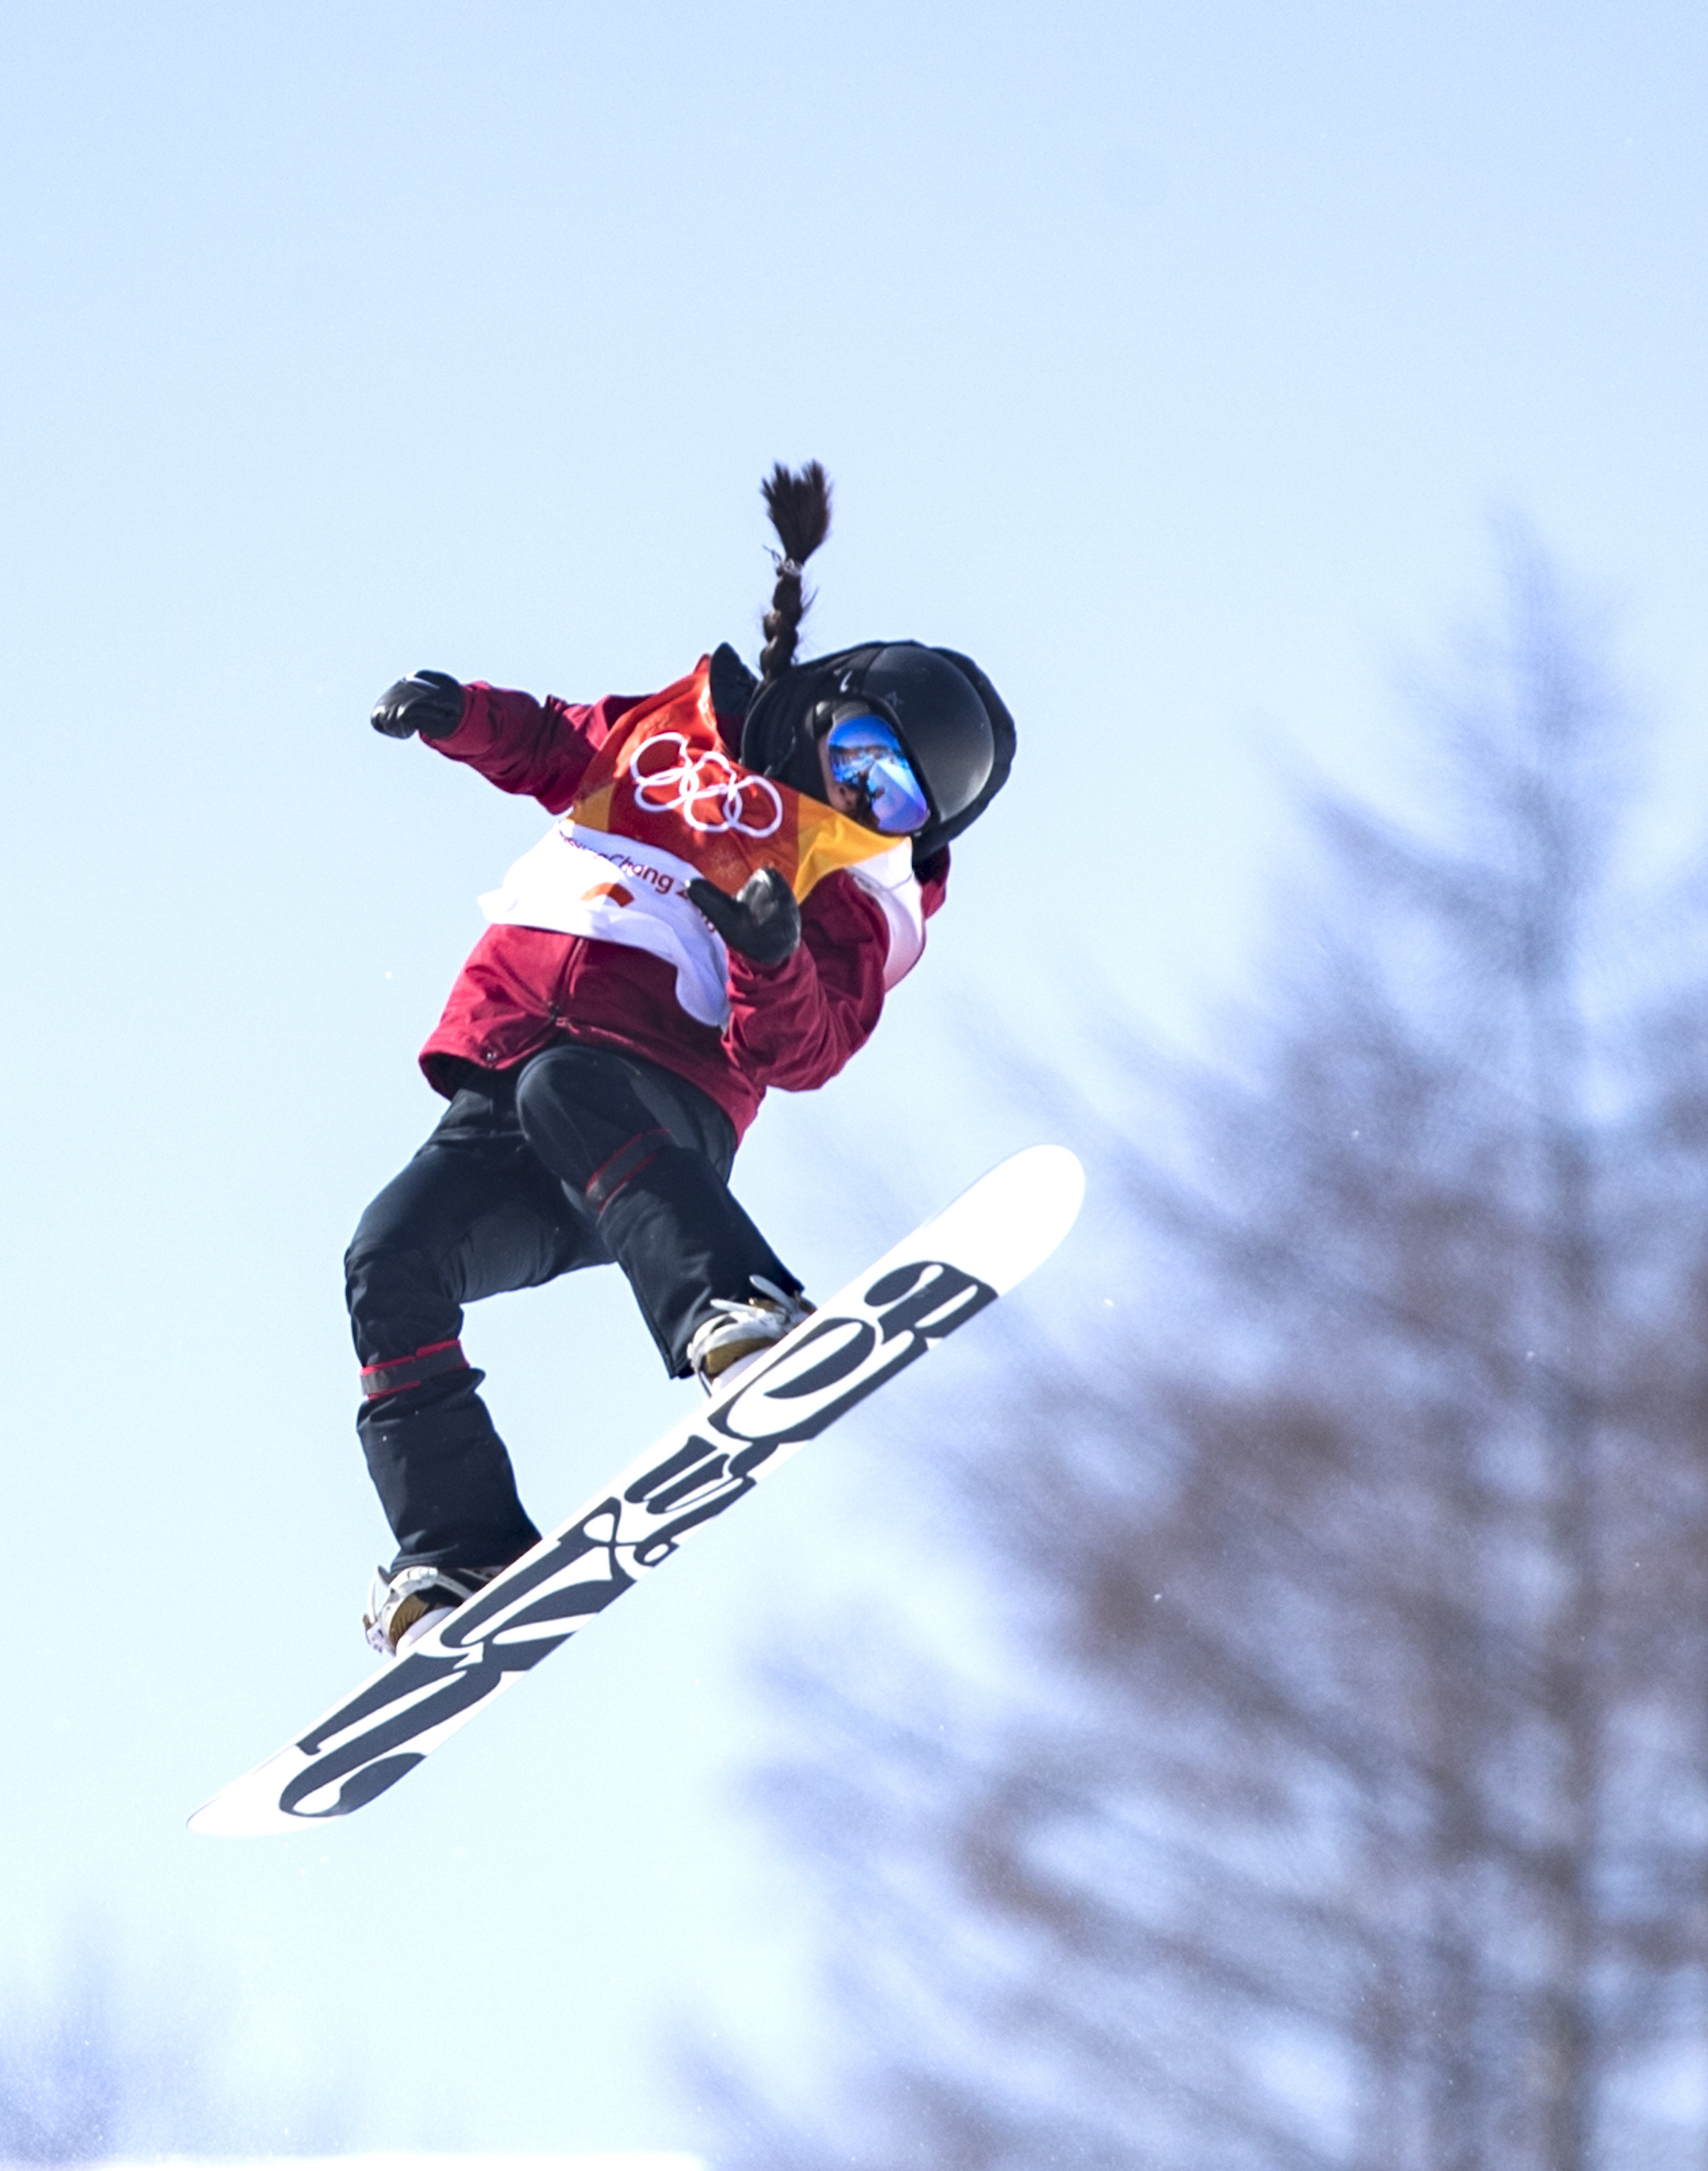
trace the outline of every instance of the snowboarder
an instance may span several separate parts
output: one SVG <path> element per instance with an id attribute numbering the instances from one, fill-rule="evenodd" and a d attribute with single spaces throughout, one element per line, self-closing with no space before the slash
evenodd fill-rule
<path id="1" fill-rule="evenodd" d="M 833 1077 L 875 1029 L 886 992 L 917 962 L 947 884 L 950 840 L 977 818 L 1006 780 L 1015 746 L 1013 721 L 985 674 L 965 655 L 910 641 L 876 642 L 796 663 L 805 563 L 829 531 L 830 485 L 818 463 L 773 471 L 763 490 L 782 549 L 758 678 L 726 643 L 661 694 L 573 705 L 420 671 L 386 690 L 371 719 L 384 735 L 422 740 L 561 818 L 481 903 L 489 920 L 420 1059 L 449 1108 L 427 1142 L 363 1214 L 346 1259 L 347 1294 L 365 1393 L 356 1429 L 399 1550 L 371 1590 L 365 1625 L 376 1651 L 399 1654 L 538 1538 L 458 1339 L 466 1302 L 610 1261 L 623 1268 L 670 1373 L 711 1384 L 774 1343 L 811 1311 L 800 1284 L 729 1192 L 732 1158 L 768 1086 L 810 1091 Z"/>

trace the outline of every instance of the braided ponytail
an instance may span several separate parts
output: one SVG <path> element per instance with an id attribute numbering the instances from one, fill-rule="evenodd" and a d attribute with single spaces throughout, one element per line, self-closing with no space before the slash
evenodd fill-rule
<path id="1" fill-rule="evenodd" d="M 814 459 L 795 474 L 779 462 L 761 486 L 769 517 L 783 547 L 771 606 L 762 623 L 767 642 L 761 657 L 762 683 L 768 684 L 780 678 L 791 664 L 798 641 L 799 627 L 811 601 L 803 590 L 805 562 L 828 535 L 831 511 L 831 485 L 822 465 Z"/>

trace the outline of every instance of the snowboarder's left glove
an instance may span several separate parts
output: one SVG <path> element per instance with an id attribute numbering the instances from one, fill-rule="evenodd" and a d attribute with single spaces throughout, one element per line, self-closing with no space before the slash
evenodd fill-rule
<path id="1" fill-rule="evenodd" d="M 800 940 L 801 924 L 799 907 L 788 884 L 776 869 L 763 868 L 750 877 L 738 895 L 732 897 L 704 878 L 695 878 L 686 886 L 689 898 L 729 946 L 764 968 L 779 966 L 793 954 Z"/>
<path id="2" fill-rule="evenodd" d="M 376 732 L 402 740 L 419 733 L 423 739 L 434 740 L 448 736 L 458 728 L 463 711 L 463 687 L 456 678 L 439 671 L 420 671 L 395 683 L 382 695 L 372 712 L 371 721 Z"/>
<path id="3" fill-rule="evenodd" d="M 761 683 L 728 642 L 720 644 L 709 657 L 709 690 L 712 706 L 716 716 L 738 721 L 744 720 Z"/>

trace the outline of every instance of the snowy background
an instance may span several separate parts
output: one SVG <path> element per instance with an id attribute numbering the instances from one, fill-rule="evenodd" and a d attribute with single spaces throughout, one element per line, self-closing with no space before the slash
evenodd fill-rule
<path id="1" fill-rule="evenodd" d="M 1015 784 L 959 855 L 953 906 L 874 1047 L 826 1094 L 770 1107 L 738 1170 L 742 1195 L 809 1284 L 824 1289 L 1038 1125 L 990 1089 L 968 1027 L 989 1016 L 1071 1070 L 1088 987 L 1183 1035 L 1253 952 L 1277 833 L 1278 747 L 1380 791 L 1395 662 L 1486 587 L 1491 520 L 1516 510 L 1610 603 L 1681 826 L 1704 786 L 1705 19 L 1684 3 L 921 5 L 270 4 L 14 3 L 0 19 L 0 663 L 3 663 L 8 1601 L 0 1999 L 17 2013 L 94 2009 L 209 2123 L 195 2136 L 163 2093 L 157 2139 L 216 2148 L 693 2149 L 704 2139 L 670 2045 L 725 2027 L 783 2066 L 794 2056 L 804 1958 L 784 1880 L 738 1788 L 769 1727 L 750 1668 L 806 1616 L 929 1583 L 850 1496 L 904 1467 L 911 1382 L 849 1448 L 810 1457 L 386 1803 L 347 1825 L 255 1845 L 191 1840 L 183 1818 L 360 1671 L 359 1600 L 387 1539 L 357 1457 L 338 1262 L 356 1215 L 435 1119 L 414 1062 L 495 881 L 543 817 L 365 722 L 374 694 L 417 665 L 580 698 L 663 683 L 725 636 L 753 655 L 769 572 L 757 481 L 774 458 L 822 458 L 838 490 L 810 644 L 917 635 L 975 653 L 1020 721 Z M 468 1337 L 538 1514 L 562 1513 L 683 1406 L 610 1281 L 560 1285 L 477 1313 Z M 1016 1303 L 1068 1323 L 1106 1294 L 1070 1249 Z M 1002 1362 L 999 1335 L 945 1351 L 938 1390 Z"/>

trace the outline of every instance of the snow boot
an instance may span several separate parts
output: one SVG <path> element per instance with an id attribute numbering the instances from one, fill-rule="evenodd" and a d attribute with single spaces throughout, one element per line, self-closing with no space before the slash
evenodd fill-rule
<path id="1" fill-rule="evenodd" d="M 401 1657 L 499 1571 L 495 1568 L 474 1571 L 424 1566 L 403 1568 L 388 1576 L 384 1569 L 376 1569 L 362 1623 L 369 1645 L 383 1658 Z"/>
<path id="2" fill-rule="evenodd" d="M 755 1274 L 750 1284 L 755 1294 L 749 1300 L 715 1300 L 693 1333 L 686 1353 L 694 1374 L 708 1393 L 725 1384 L 811 1314 L 814 1308 L 800 1293 L 786 1291 L 765 1278 Z"/>

